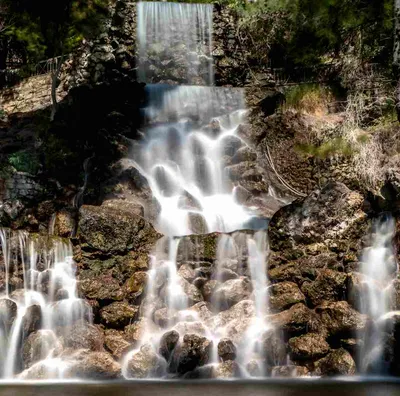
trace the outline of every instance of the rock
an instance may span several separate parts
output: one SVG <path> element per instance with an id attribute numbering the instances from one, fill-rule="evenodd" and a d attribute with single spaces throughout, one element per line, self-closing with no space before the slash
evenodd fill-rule
<path id="1" fill-rule="evenodd" d="M 310 301 L 313 306 L 316 306 L 326 302 L 342 300 L 346 298 L 346 294 L 347 274 L 346 274 L 328 269 L 324 269 L 319 271 L 318 275 L 315 281 L 302 287 L 302 290 Z"/>
<path id="2" fill-rule="evenodd" d="M 271 315 L 267 315 L 265 321 L 271 325 L 283 330 L 287 334 L 290 336 L 298 335 L 309 331 L 315 327 L 314 322 L 318 323 L 318 319 L 314 313 L 308 308 L 303 304 L 300 303 L 293 306 L 289 309 L 276 314 Z M 321 327 L 317 329 L 321 332 Z"/>
<path id="3" fill-rule="evenodd" d="M 32 305 L 27 308 L 24 316 L 22 320 L 22 325 L 23 333 L 25 337 L 29 336 L 32 333 L 40 329 L 41 328 L 42 320 L 42 314 L 41 307 L 38 305 Z"/>
<path id="4" fill-rule="evenodd" d="M 144 215 L 144 210 L 143 206 L 139 203 L 135 201 L 131 201 L 116 199 L 110 199 L 112 200 L 107 200 L 103 202 L 101 206 L 104 207 L 125 212 L 134 214 L 135 215 L 143 217 Z"/>
<path id="5" fill-rule="evenodd" d="M 179 269 L 178 271 L 178 275 L 187 281 L 191 282 L 195 279 L 196 275 L 196 271 L 194 270 L 190 264 L 182 264 Z"/>
<path id="6" fill-rule="evenodd" d="M 81 350 L 71 356 L 73 363 L 67 372 L 67 377 L 97 380 L 108 380 L 121 378 L 121 365 L 115 361 L 109 353 L 105 352 L 93 352 L 86 350 Z"/>
<path id="7" fill-rule="evenodd" d="M 186 334 L 183 338 L 183 342 L 176 348 L 173 356 L 171 366 L 176 373 L 183 374 L 192 371 L 198 367 L 207 364 L 210 358 L 213 343 L 206 338 L 193 334 Z"/>
<path id="8" fill-rule="evenodd" d="M 22 357 L 24 368 L 26 369 L 30 367 L 35 363 L 46 358 L 51 354 L 51 357 L 56 357 L 61 354 L 63 350 L 63 346 L 61 342 L 54 333 L 50 330 L 40 330 L 30 334 L 24 342 L 22 350 Z"/>
<path id="9" fill-rule="evenodd" d="M 202 214 L 193 212 L 189 212 L 188 215 L 188 224 L 189 228 L 193 234 L 207 234 L 208 230 L 207 223 L 205 218 Z"/>
<path id="10" fill-rule="evenodd" d="M 173 330 L 173 331 L 168 332 L 163 335 L 160 341 L 159 348 L 159 354 L 164 357 L 167 362 L 169 361 L 172 354 L 179 341 L 179 333 Z"/>
<path id="11" fill-rule="evenodd" d="M 222 379 L 232 378 L 236 378 L 240 376 L 240 370 L 239 365 L 235 362 L 231 360 L 227 360 L 220 363 L 214 368 L 213 373 L 213 378 Z"/>
<path id="12" fill-rule="evenodd" d="M 309 376 L 309 371 L 306 367 L 300 366 L 294 366 L 288 365 L 286 366 L 281 366 L 273 367 L 271 371 L 271 377 L 275 378 L 280 377 L 285 378 L 289 378 L 300 377 Z"/>
<path id="13" fill-rule="evenodd" d="M 246 277 L 241 277 L 237 279 L 228 280 L 216 288 L 215 293 L 215 300 L 221 303 L 222 307 L 229 308 L 241 301 L 246 300 L 250 296 L 251 292 L 251 284 Z"/>
<path id="14" fill-rule="evenodd" d="M 188 301 L 189 305 L 193 305 L 199 302 L 203 301 L 203 297 L 199 289 L 197 289 L 194 285 L 190 283 L 186 280 L 182 278 L 181 277 L 178 281 L 178 282 L 182 288 L 188 299 Z"/>
<path id="15" fill-rule="evenodd" d="M 199 320 L 204 321 L 208 319 L 214 315 L 211 311 L 211 306 L 208 302 L 201 301 L 188 309 L 184 311 L 180 311 L 178 317 L 179 320 L 185 320 L 185 318 L 190 318 L 193 320 Z"/>
<path id="16" fill-rule="evenodd" d="M 103 351 L 104 337 L 103 333 L 95 326 L 88 323 L 76 323 L 76 324 L 62 328 L 60 330 L 65 347 L 76 349 L 86 349 L 94 351 Z"/>
<path id="17" fill-rule="evenodd" d="M 3 298 L 1 299 L 0 300 L 0 323 L 4 329 L 8 332 L 11 328 L 14 321 L 17 315 L 18 307 L 17 309 L 17 304 L 13 301 L 7 298 Z"/>
<path id="18" fill-rule="evenodd" d="M 322 323 L 331 336 L 351 334 L 357 331 L 361 331 L 365 330 L 369 322 L 368 317 L 365 315 L 361 314 L 355 310 L 345 301 L 339 301 L 325 304 L 316 308 L 316 311 L 319 315 Z"/>
<path id="19" fill-rule="evenodd" d="M 201 290 L 205 300 L 210 302 L 214 293 L 216 289 L 219 285 L 220 284 L 218 281 L 214 280 L 212 280 L 205 282 L 206 283 L 202 286 Z"/>
<path id="20" fill-rule="evenodd" d="M 129 360 L 127 364 L 127 372 L 128 378 L 148 378 L 156 374 L 160 370 L 161 364 L 160 359 L 157 355 L 153 348 L 150 344 L 145 344 L 141 346 L 139 351 L 133 354 L 133 355 Z"/>
<path id="21" fill-rule="evenodd" d="M 268 231 L 273 261 L 273 268 L 282 265 L 286 265 L 288 261 L 296 261 L 305 255 L 325 253 L 331 251 L 355 258 L 361 254 L 362 247 L 362 240 L 369 226 L 368 216 L 364 211 L 364 199 L 362 195 L 347 188 L 344 184 L 336 182 L 330 182 L 320 190 L 316 190 L 303 200 L 299 200 L 281 209 L 274 215 L 269 224 Z"/>
<path id="22" fill-rule="evenodd" d="M 295 283 L 291 282 L 282 282 L 270 286 L 268 290 L 269 290 L 269 305 L 273 311 L 281 311 L 289 308 L 293 305 L 299 303 L 305 303 L 305 298 L 303 294 Z"/>
<path id="23" fill-rule="evenodd" d="M 278 366 L 286 364 L 287 359 L 286 342 L 284 341 L 283 332 L 278 330 L 269 330 L 263 334 L 262 339 L 262 345 L 263 355 L 266 361 L 269 366 Z"/>
<path id="24" fill-rule="evenodd" d="M 356 372 L 356 365 L 352 357 L 349 352 L 342 348 L 330 352 L 330 354 L 323 358 L 319 360 L 315 363 L 316 371 L 317 375 L 323 375 L 327 376 L 332 375 L 354 375 Z"/>
<path id="25" fill-rule="evenodd" d="M 254 302 L 250 300 L 244 300 L 225 311 L 223 311 L 207 320 L 206 324 L 210 329 L 211 331 L 216 332 L 224 330 L 224 335 L 235 343 L 240 342 L 255 315 L 255 309 Z"/>
<path id="26" fill-rule="evenodd" d="M 120 285 L 117 279 L 113 278 L 110 272 L 106 273 L 100 274 L 90 271 L 82 271 L 79 275 L 78 289 L 80 294 L 84 297 L 91 300 L 120 301 L 124 299 L 124 290 Z"/>
<path id="27" fill-rule="evenodd" d="M 113 329 L 106 329 L 105 331 L 104 344 L 107 350 L 112 354 L 115 359 L 119 360 L 124 354 L 128 352 L 131 347 L 131 344 L 125 340 L 124 336 L 124 332 Z"/>
<path id="28" fill-rule="evenodd" d="M 115 302 L 99 310 L 100 314 L 101 322 L 106 326 L 117 328 L 121 328 L 131 323 L 135 318 L 139 310 L 138 306 L 133 306 L 128 304 L 124 302 Z"/>
<path id="29" fill-rule="evenodd" d="M 74 234 L 75 228 L 75 221 L 74 216 L 72 212 L 67 210 L 63 210 L 58 212 L 57 212 L 55 216 L 54 227 L 54 235 L 67 238 Z"/>
<path id="30" fill-rule="evenodd" d="M 223 361 L 232 361 L 236 359 L 237 351 L 235 344 L 229 339 L 221 339 L 218 344 L 218 355 L 222 360 Z"/>
<path id="31" fill-rule="evenodd" d="M 156 310 L 154 313 L 154 323 L 159 326 L 163 328 L 168 326 L 169 324 L 173 319 L 174 318 L 170 317 L 168 308 L 163 308 Z"/>
<path id="32" fill-rule="evenodd" d="M 148 278 L 148 274 L 143 271 L 138 271 L 133 274 L 126 282 L 123 287 L 124 291 L 125 291 L 125 295 L 128 300 L 133 302 L 143 294 L 145 290 Z"/>
<path id="33" fill-rule="evenodd" d="M 132 249 L 136 250 L 143 249 L 147 246 L 154 244 L 160 236 L 148 222 L 142 217 L 126 211 L 109 207 L 100 207 L 84 205 L 80 209 L 80 216 L 78 236 L 82 243 L 87 244 L 92 249 L 110 254 L 119 253 L 124 253 Z"/>
<path id="34" fill-rule="evenodd" d="M 239 277 L 238 274 L 231 270 L 227 268 L 224 268 L 220 270 L 217 275 L 217 280 L 221 282 L 225 282 L 229 280 L 235 279 Z"/>
<path id="35" fill-rule="evenodd" d="M 292 358 L 298 360 L 312 360 L 320 358 L 326 355 L 330 350 L 329 344 L 325 340 L 323 336 L 319 334 L 308 333 L 299 337 L 291 338 L 289 341 L 289 347 L 291 351 Z"/>
<path id="36" fill-rule="evenodd" d="M 203 323 L 204 322 L 196 321 L 180 321 L 172 328 L 176 331 L 182 336 L 186 334 L 195 334 L 199 336 L 204 336 L 208 334 L 208 330 Z"/>
<path id="37" fill-rule="evenodd" d="M 138 343 L 143 337 L 146 332 L 152 332 L 158 330 L 152 321 L 144 317 L 142 317 L 133 323 L 126 326 L 124 330 L 124 337 L 130 342 L 134 344 Z"/>

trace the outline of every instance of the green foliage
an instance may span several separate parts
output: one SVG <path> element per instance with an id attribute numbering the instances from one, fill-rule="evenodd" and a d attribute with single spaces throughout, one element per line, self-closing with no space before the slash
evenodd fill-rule
<path id="1" fill-rule="evenodd" d="M 34 175 L 38 172 L 40 164 L 36 155 L 29 151 L 20 151 L 10 155 L 9 160 L 9 164 L 14 167 L 17 171 L 26 172 Z"/>
<path id="2" fill-rule="evenodd" d="M 0 31 L 0 40 L 7 38 L 8 45 L 18 47 L 21 52 L 21 56 L 27 61 L 33 62 L 45 57 L 49 58 L 69 53 L 74 50 L 84 38 L 97 34 L 102 25 L 103 19 L 108 11 L 108 0 L 38 0 L 34 1 L 28 0 L 0 0 L 0 17 L 6 18 L 11 22 Z"/>
<path id="3" fill-rule="evenodd" d="M 337 155 L 350 156 L 354 154 L 354 150 L 350 144 L 342 138 L 337 138 L 327 141 L 318 146 L 311 144 L 299 144 L 295 147 L 299 153 L 314 157 L 320 159 L 325 159 Z"/>
<path id="4" fill-rule="evenodd" d="M 285 108 L 289 108 L 299 110 L 299 111 L 314 112 L 327 107 L 330 102 L 332 101 L 333 97 L 331 90 L 326 86 L 319 84 L 303 84 L 290 87 L 285 91 L 285 102 L 283 106 Z"/>

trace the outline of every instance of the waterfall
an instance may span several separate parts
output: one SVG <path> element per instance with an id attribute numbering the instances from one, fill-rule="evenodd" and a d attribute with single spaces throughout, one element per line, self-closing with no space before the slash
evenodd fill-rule
<path id="1" fill-rule="evenodd" d="M 191 4 L 156 2 L 138 2 L 138 13 L 137 35 L 139 46 L 139 80 L 146 82 L 153 82 L 153 79 L 162 76 L 167 80 L 172 78 L 177 81 L 198 85 L 206 84 L 211 85 L 213 80 L 211 48 L 212 38 L 212 16 L 213 6 L 208 4 Z"/>
<path id="2" fill-rule="evenodd" d="M 61 359 L 55 359 L 62 351 L 59 339 L 64 328 L 68 332 L 68 327 L 77 322 L 91 319 L 91 309 L 84 300 L 79 299 L 76 291 L 75 268 L 71 244 L 67 241 L 46 236 L 33 235 L 20 231 L 12 231 L 8 229 L 0 229 L 0 242 L 3 254 L 0 269 L 3 282 L 0 299 L 0 334 L 1 338 L 0 351 L 0 378 L 9 379 L 13 378 L 27 367 L 23 352 L 29 336 L 34 333 L 38 334 L 40 348 L 35 350 L 35 359 L 36 363 L 47 362 L 50 370 L 56 378 L 61 378 L 65 362 Z"/>
<path id="3" fill-rule="evenodd" d="M 164 336 L 168 331 L 182 342 L 185 336 L 205 337 L 211 348 L 204 370 L 218 370 L 220 343 L 236 343 L 239 364 L 245 369 L 246 365 L 263 361 L 263 356 L 257 348 L 268 326 L 264 321 L 267 311 L 267 258 L 266 221 L 257 219 L 251 208 L 244 207 L 237 199 L 237 184 L 231 181 L 226 166 L 239 148 L 245 145 L 238 133 L 239 126 L 245 122 L 247 116 L 243 89 L 213 87 L 212 56 L 212 5 L 143 2 L 138 4 L 139 78 L 150 85 L 146 86 L 147 99 L 143 112 L 142 141 L 133 144 L 131 156 L 134 165 L 148 181 L 153 195 L 160 207 L 156 226 L 165 236 L 158 243 L 152 257 L 141 321 L 146 325 L 141 342 L 124 357 L 123 373 L 126 378 L 155 378 L 166 377 L 182 370 L 172 356 L 161 358 L 159 352 Z M 222 232 L 210 243 L 215 245 L 215 265 L 200 259 L 198 249 L 205 249 L 183 236 Z M 142 361 L 150 355 L 155 363 L 150 370 L 136 369 L 135 360 Z M 240 290 L 243 295 L 239 298 L 229 296 L 229 288 Z M 165 82 L 180 83 L 189 85 L 169 85 Z M 254 227 L 256 231 L 239 232 Z"/>
<path id="4" fill-rule="evenodd" d="M 370 330 L 364 336 L 364 345 L 361 349 L 360 357 L 361 369 L 362 372 L 373 372 L 379 374 L 386 374 L 384 359 L 385 331 L 391 330 L 387 328 L 390 322 L 391 310 L 391 305 L 393 298 L 393 290 L 391 286 L 393 280 L 396 276 L 398 270 L 394 252 L 393 242 L 393 238 L 395 234 L 395 224 L 391 215 L 374 221 L 371 237 L 370 246 L 364 249 L 361 261 L 362 284 L 360 304 L 360 311 L 365 314 L 369 315 L 373 322 Z"/>

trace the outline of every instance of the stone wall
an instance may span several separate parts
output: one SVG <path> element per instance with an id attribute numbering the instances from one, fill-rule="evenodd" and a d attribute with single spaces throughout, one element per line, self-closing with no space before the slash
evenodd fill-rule
<path id="1" fill-rule="evenodd" d="M 43 187 L 38 184 L 33 176 L 27 173 L 23 172 L 15 172 L 12 176 L 3 181 L 2 186 L 0 186 L 0 200 L 17 199 L 25 198 L 29 199 L 33 199 L 39 195 L 43 192 Z"/>
<path id="2" fill-rule="evenodd" d="M 0 108 L 8 114 L 29 112 L 39 110 L 47 107 L 51 105 L 51 92 L 52 78 L 50 74 L 45 74 L 31 77 L 25 80 L 13 87 L 0 91 Z M 61 100 L 66 94 L 60 86 L 57 93 L 58 99 Z"/>

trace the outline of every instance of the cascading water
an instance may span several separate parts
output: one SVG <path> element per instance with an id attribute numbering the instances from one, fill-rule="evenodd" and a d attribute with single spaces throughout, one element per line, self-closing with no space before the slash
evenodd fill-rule
<path id="1" fill-rule="evenodd" d="M 166 377 L 185 372 L 187 367 L 162 347 L 172 342 L 169 338 L 178 337 L 181 343 L 189 342 L 190 337 L 201 337 L 192 342 L 202 342 L 207 358 L 202 362 L 203 370 L 219 370 L 221 347 L 234 342 L 238 349 L 234 353 L 240 366 L 235 375 L 250 375 L 247 366 L 259 365 L 258 375 L 264 375 L 263 354 L 259 347 L 263 335 L 269 328 L 265 320 L 267 312 L 267 286 L 266 263 L 268 249 L 265 230 L 243 232 L 237 231 L 251 228 L 255 224 L 265 229 L 268 221 L 254 222 L 254 211 L 241 205 L 237 196 L 237 185 L 230 180 L 226 167 L 229 160 L 243 143 L 237 133 L 239 125 L 244 122 L 246 114 L 243 89 L 190 86 L 171 86 L 160 84 L 147 86 L 147 104 L 144 110 L 143 140 L 133 146 L 131 158 L 136 168 L 147 178 L 154 197 L 159 205 L 157 228 L 166 235 L 159 242 L 152 258 L 141 321 L 144 325 L 143 337 L 137 348 L 124 357 L 123 373 L 126 378 Z M 211 60 L 203 54 L 211 54 L 211 24 L 212 6 L 145 2 L 138 5 L 138 36 L 140 52 L 139 72 L 143 81 L 152 82 L 151 70 L 160 68 L 161 49 L 167 52 L 168 63 L 161 63 L 167 74 L 174 70 L 176 59 L 175 44 L 180 48 L 179 57 L 183 54 L 185 74 L 179 78 L 190 85 L 198 77 L 208 84 L 212 83 Z M 183 235 L 204 234 L 222 232 L 211 244 L 215 244 L 215 263 L 200 258 L 199 248 Z M 152 360 L 151 369 L 138 368 L 135 362 Z M 207 69 L 202 68 L 199 58 L 207 61 Z M 232 296 L 233 289 L 239 296 Z"/>
<path id="2" fill-rule="evenodd" d="M 89 320 L 92 316 L 90 308 L 84 300 L 79 299 L 77 295 L 75 275 L 75 264 L 72 258 L 72 247 L 68 241 L 43 236 L 33 235 L 23 232 L 6 229 L 0 229 L 0 242 L 3 254 L 2 259 L 1 271 L 3 282 L 0 300 L 0 378 L 13 379 L 18 373 L 23 380 L 27 372 L 22 372 L 24 368 L 28 368 L 25 354 L 23 350 L 28 337 L 32 334 L 38 334 L 36 349 L 32 358 L 36 365 L 47 366 L 47 378 L 62 378 L 66 368 L 66 361 L 57 357 L 63 351 L 59 339 L 64 329 L 76 322 Z M 26 371 L 35 368 L 35 364 Z"/>
<path id="3" fill-rule="evenodd" d="M 372 372 L 378 374 L 386 374 L 386 370 L 384 360 L 384 353 L 385 333 L 391 329 L 387 329 L 390 317 L 393 313 L 391 307 L 393 296 L 392 282 L 396 275 L 398 269 L 394 253 L 393 240 L 395 233 L 395 224 L 392 217 L 386 217 L 375 221 L 372 232 L 370 246 L 364 250 L 361 260 L 362 286 L 362 290 L 360 302 L 360 311 L 365 314 L 369 315 L 373 322 L 370 329 L 364 337 L 364 344 L 361 350 L 360 356 L 361 372 Z"/>
<path id="4" fill-rule="evenodd" d="M 212 38 L 212 16 L 213 6 L 209 4 L 194 4 L 151 2 L 138 2 L 138 22 L 137 26 L 139 49 L 139 80 L 146 82 L 153 82 L 153 77 L 160 79 L 160 75 L 166 80 L 172 80 L 197 85 L 211 85 L 213 80 L 211 48 Z"/>

